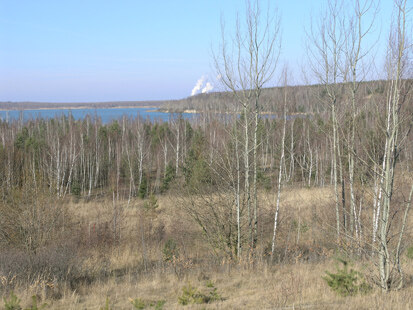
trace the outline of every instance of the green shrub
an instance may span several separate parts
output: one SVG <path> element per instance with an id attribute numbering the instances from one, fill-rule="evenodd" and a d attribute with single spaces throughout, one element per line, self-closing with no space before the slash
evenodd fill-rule
<path id="1" fill-rule="evenodd" d="M 79 181 L 76 180 L 72 182 L 71 187 L 71 193 L 76 197 L 80 197 L 81 195 L 81 185 Z"/>
<path id="2" fill-rule="evenodd" d="M 188 284 L 182 288 L 182 295 L 178 297 L 178 301 L 181 305 L 198 304 L 210 303 L 216 301 L 222 301 L 223 299 L 218 292 L 217 289 L 211 281 L 206 282 L 207 292 L 202 292 Z"/>
<path id="3" fill-rule="evenodd" d="M 413 259 L 413 246 L 409 246 L 411 247 L 407 248 L 407 252 L 406 254 L 409 259 Z"/>
<path id="4" fill-rule="evenodd" d="M 147 178 L 144 176 L 142 179 L 138 192 L 138 196 L 142 199 L 143 199 L 147 196 L 148 186 Z"/>
<path id="5" fill-rule="evenodd" d="M 175 177 L 175 168 L 172 164 L 171 162 L 166 166 L 165 171 L 165 176 L 162 181 L 161 191 L 162 193 L 166 192 L 169 188 L 170 184 L 173 180 Z"/>
<path id="6" fill-rule="evenodd" d="M 257 172 L 257 182 L 264 187 L 265 190 L 269 191 L 272 189 L 271 178 L 267 175 L 264 172 L 262 168 L 259 168 Z"/>
<path id="7" fill-rule="evenodd" d="M 214 288 L 214 283 L 210 280 L 209 279 L 206 283 L 206 287 L 209 288 Z"/>
<path id="8" fill-rule="evenodd" d="M 207 300 L 208 303 L 216 301 L 222 301 L 223 299 L 219 293 L 218 292 L 216 287 L 212 286 L 210 291 L 207 297 L 208 297 Z"/>
<path id="9" fill-rule="evenodd" d="M 39 306 L 38 306 L 37 302 L 37 298 L 36 296 L 32 296 L 32 305 L 30 307 L 25 309 L 26 310 L 38 310 L 45 309 L 48 305 L 45 303 Z"/>
<path id="10" fill-rule="evenodd" d="M 147 211 L 153 211 L 157 209 L 158 207 L 158 202 L 156 197 L 154 196 L 156 195 L 151 194 L 148 200 L 144 202 L 144 209 Z"/>
<path id="11" fill-rule="evenodd" d="M 188 285 L 183 287 L 182 290 L 182 295 L 178 297 L 178 300 L 179 304 L 183 305 L 194 304 L 202 304 L 203 302 L 202 296 L 199 291 L 195 288 L 190 285 L 192 284 L 188 284 Z"/>
<path id="12" fill-rule="evenodd" d="M 299 231 L 303 234 L 307 232 L 309 229 L 309 225 L 305 222 L 300 223 L 300 224 L 295 220 L 292 221 L 292 226 L 295 231 Z"/>
<path id="13" fill-rule="evenodd" d="M 134 308 L 140 310 L 144 309 L 146 306 L 145 302 L 141 299 L 139 298 L 135 298 L 137 299 L 130 299 L 130 301 Z"/>
<path id="14" fill-rule="evenodd" d="M 371 287 L 365 282 L 363 275 L 359 272 L 352 269 L 348 269 L 348 262 L 341 259 L 337 260 L 343 264 L 342 270 L 337 267 L 337 273 L 331 273 L 326 271 L 327 276 L 322 277 L 327 283 L 330 287 L 330 288 L 341 296 L 351 296 L 355 295 L 359 293 L 364 294 L 370 291 Z"/>
<path id="15" fill-rule="evenodd" d="M 168 239 L 164 246 L 163 251 L 163 260 L 167 262 L 168 262 L 172 261 L 174 257 L 178 257 L 179 255 L 178 247 L 177 246 L 176 242 L 172 239 Z"/>
<path id="16" fill-rule="evenodd" d="M 149 308 L 153 308 L 156 310 L 162 310 L 164 305 L 165 305 L 166 301 L 163 300 L 146 302 L 139 298 L 133 299 L 130 298 L 129 300 L 135 309 L 142 310 L 149 307 Z"/>
<path id="17" fill-rule="evenodd" d="M 162 310 L 164 305 L 165 305 L 166 301 L 162 300 L 161 300 L 154 302 L 153 306 L 152 304 L 150 304 L 151 308 L 152 306 L 156 309 L 154 310 Z"/>
<path id="18" fill-rule="evenodd" d="M 8 300 L 6 297 L 3 298 L 4 302 L 4 309 L 7 310 L 20 310 L 22 309 L 20 305 L 20 299 L 12 292 L 11 292 Z"/>

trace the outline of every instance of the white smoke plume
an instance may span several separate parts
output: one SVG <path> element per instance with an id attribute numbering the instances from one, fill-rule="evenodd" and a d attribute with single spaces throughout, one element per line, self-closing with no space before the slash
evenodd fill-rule
<path id="1" fill-rule="evenodd" d="M 214 88 L 212 84 L 206 80 L 205 76 L 202 76 L 197 82 L 192 90 L 191 95 L 192 96 L 193 96 L 200 92 L 203 93 L 207 93 L 213 89 Z"/>
<path id="2" fill-rule="evenodd" d="M 198 93 L 201 89 L 204 82 L 205 78 L 203 75 L 197 82 L 193 89 L 192 88 L 191 96 L 193 96 Z"/>
<path id="3" fill-rule="evenodd" d="M 207 93 L 213 89 L 213 87 L 211 83 L 209 82 L 208 82 L 204 85 L 206 86 L 202 89 L 202 93 Z"/>

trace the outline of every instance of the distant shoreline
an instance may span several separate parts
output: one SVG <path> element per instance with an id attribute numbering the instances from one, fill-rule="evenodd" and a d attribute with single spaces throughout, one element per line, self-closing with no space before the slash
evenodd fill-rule
<path id="1" fill-rule="evenodd" d="M 107 109 L 146 109 L 146 112 L 151 112 L 155 111 L 161 113 L 171 113 L 196 114 L 200 114 L 204 112 L 193 109 L 177 110 L 166 109 L 161 107 L 161 102 L 157 102 L 157 104 L 151 105 L 128 105 L 110 106 L 105 106 L 103 102 L 101 106 L 89 105 L 77 106 L 73 106 L 45 107 L 26 107 L 7 109 L 3 107 L 1 102 L 0 105 L 0 112 L 15 111 L 33 111 L 56 110 L 79 110 L 86 109 L 90 110 Z M 308 112 L 293 112 L 288 115 L 295 116 L 313 114 Z M 275 112 L 263 111 L 259 113 L 262 115 L 279 115 Z M 221 114 L 233 114 L 233 112 L 229 111 L 206 111 Z M 23 105 L 28 103 L 19 103 Z M 109 105 L 112 103 L 107 103 Z"/>
<path id="2" fill-rule="evenodd" d="M 157 108 L 158 112 L 167 113 L 176 113 L 195 114 L 200 114 L 204 112 L 193 109 L 186 109 L 182 111 L 178 111 L 160 108 Z M 303 115 L 303 116 L 311 114 L 313 114 L 309 112 L 292 112 L 287 115 L 294 116 L 296 116 Z M 263 111 L 258 114 L 263 115 L 279 115 L 278 113 L 274 112 L 267 111 Z M 221 111 L 223 112 L 215 111 L 205 111 L 208 112 L 212 112 L 218 114 L 232 114 L 235 112 L 229 111 Z M 240 114 L 242 113 L 238 113 L 236 114 Z"/>
<path id="3" fill-rule="evenodd" d="M 118 106 L 112 107 L 104 106 L 100 107 L 82 106 L 77 106 L 73 107 L 69 106 L 59 107 L 50 107 L 28 108 L 20 108 L 8 109 L 0 108 L 0 111 L 25 111 L 29 110 L 31 111 L 52 110 L 74 110 L 87 109 L 91 110 L 100 109 L 134 109 L 138 108 L 149 109 L 157 110 L 158 108 L 157 106 L 153 106 L 147 105 L 145 106 Z"/>

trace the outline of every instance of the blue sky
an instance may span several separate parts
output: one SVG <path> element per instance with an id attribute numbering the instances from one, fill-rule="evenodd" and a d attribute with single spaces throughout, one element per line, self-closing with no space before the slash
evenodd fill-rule
<path id="1" fill-rule="evenodd" d="M 174 0 L 154 1 L 128 0 L 109 1 L 101 0 L 66 1 L 22 0 L 0 0 L 0 101 L 49 101 L 58 102 L 91 101 L 176 99 L 189 96 L 198 79 L 203 76 L 215 85 L 210 49 L 218 46 L 220 35 L 220 17 L 224 18 L 229 29 L 233 26 L 237 12 L 244 13 L 244 0 L 200 0 L 192 1 Z M 282 42 L 281 63 L 287 62 L 296 74 L 296 81 L 300 79 L 300 68 L 305 58 L 304 43 L 304 29 L 309 23 L 311 15 L 316 18 L 325 1 L 307 0 L 285 0 L 281 1 L 270 1 L 272 6 L 277 6 L 281 16 Z M 381 38 L 385 38 L 392 8 L 390 0 L 382 0 L 378 22 L 383 22 Z"/>

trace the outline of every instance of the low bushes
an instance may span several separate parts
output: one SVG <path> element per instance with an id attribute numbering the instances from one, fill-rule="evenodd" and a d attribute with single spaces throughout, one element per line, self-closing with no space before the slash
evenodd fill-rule
<path id="1" fill-rule="evenodd" d="M 341 259 L 337 260 L 343 264 L 343 267 L 341 269 L 337 267 L 337 272 L 335 273 L 326 272 L 327 275 L 323 278 L 327 283 L 330 288 L 341 296 L 352 296 L 360 293 L 363 294 L 368 293 L 371 289 L 371 288 L 364 279 L 363 275 L 359 272 L 351 268 L 348 268 L 348 262 Z"/>

